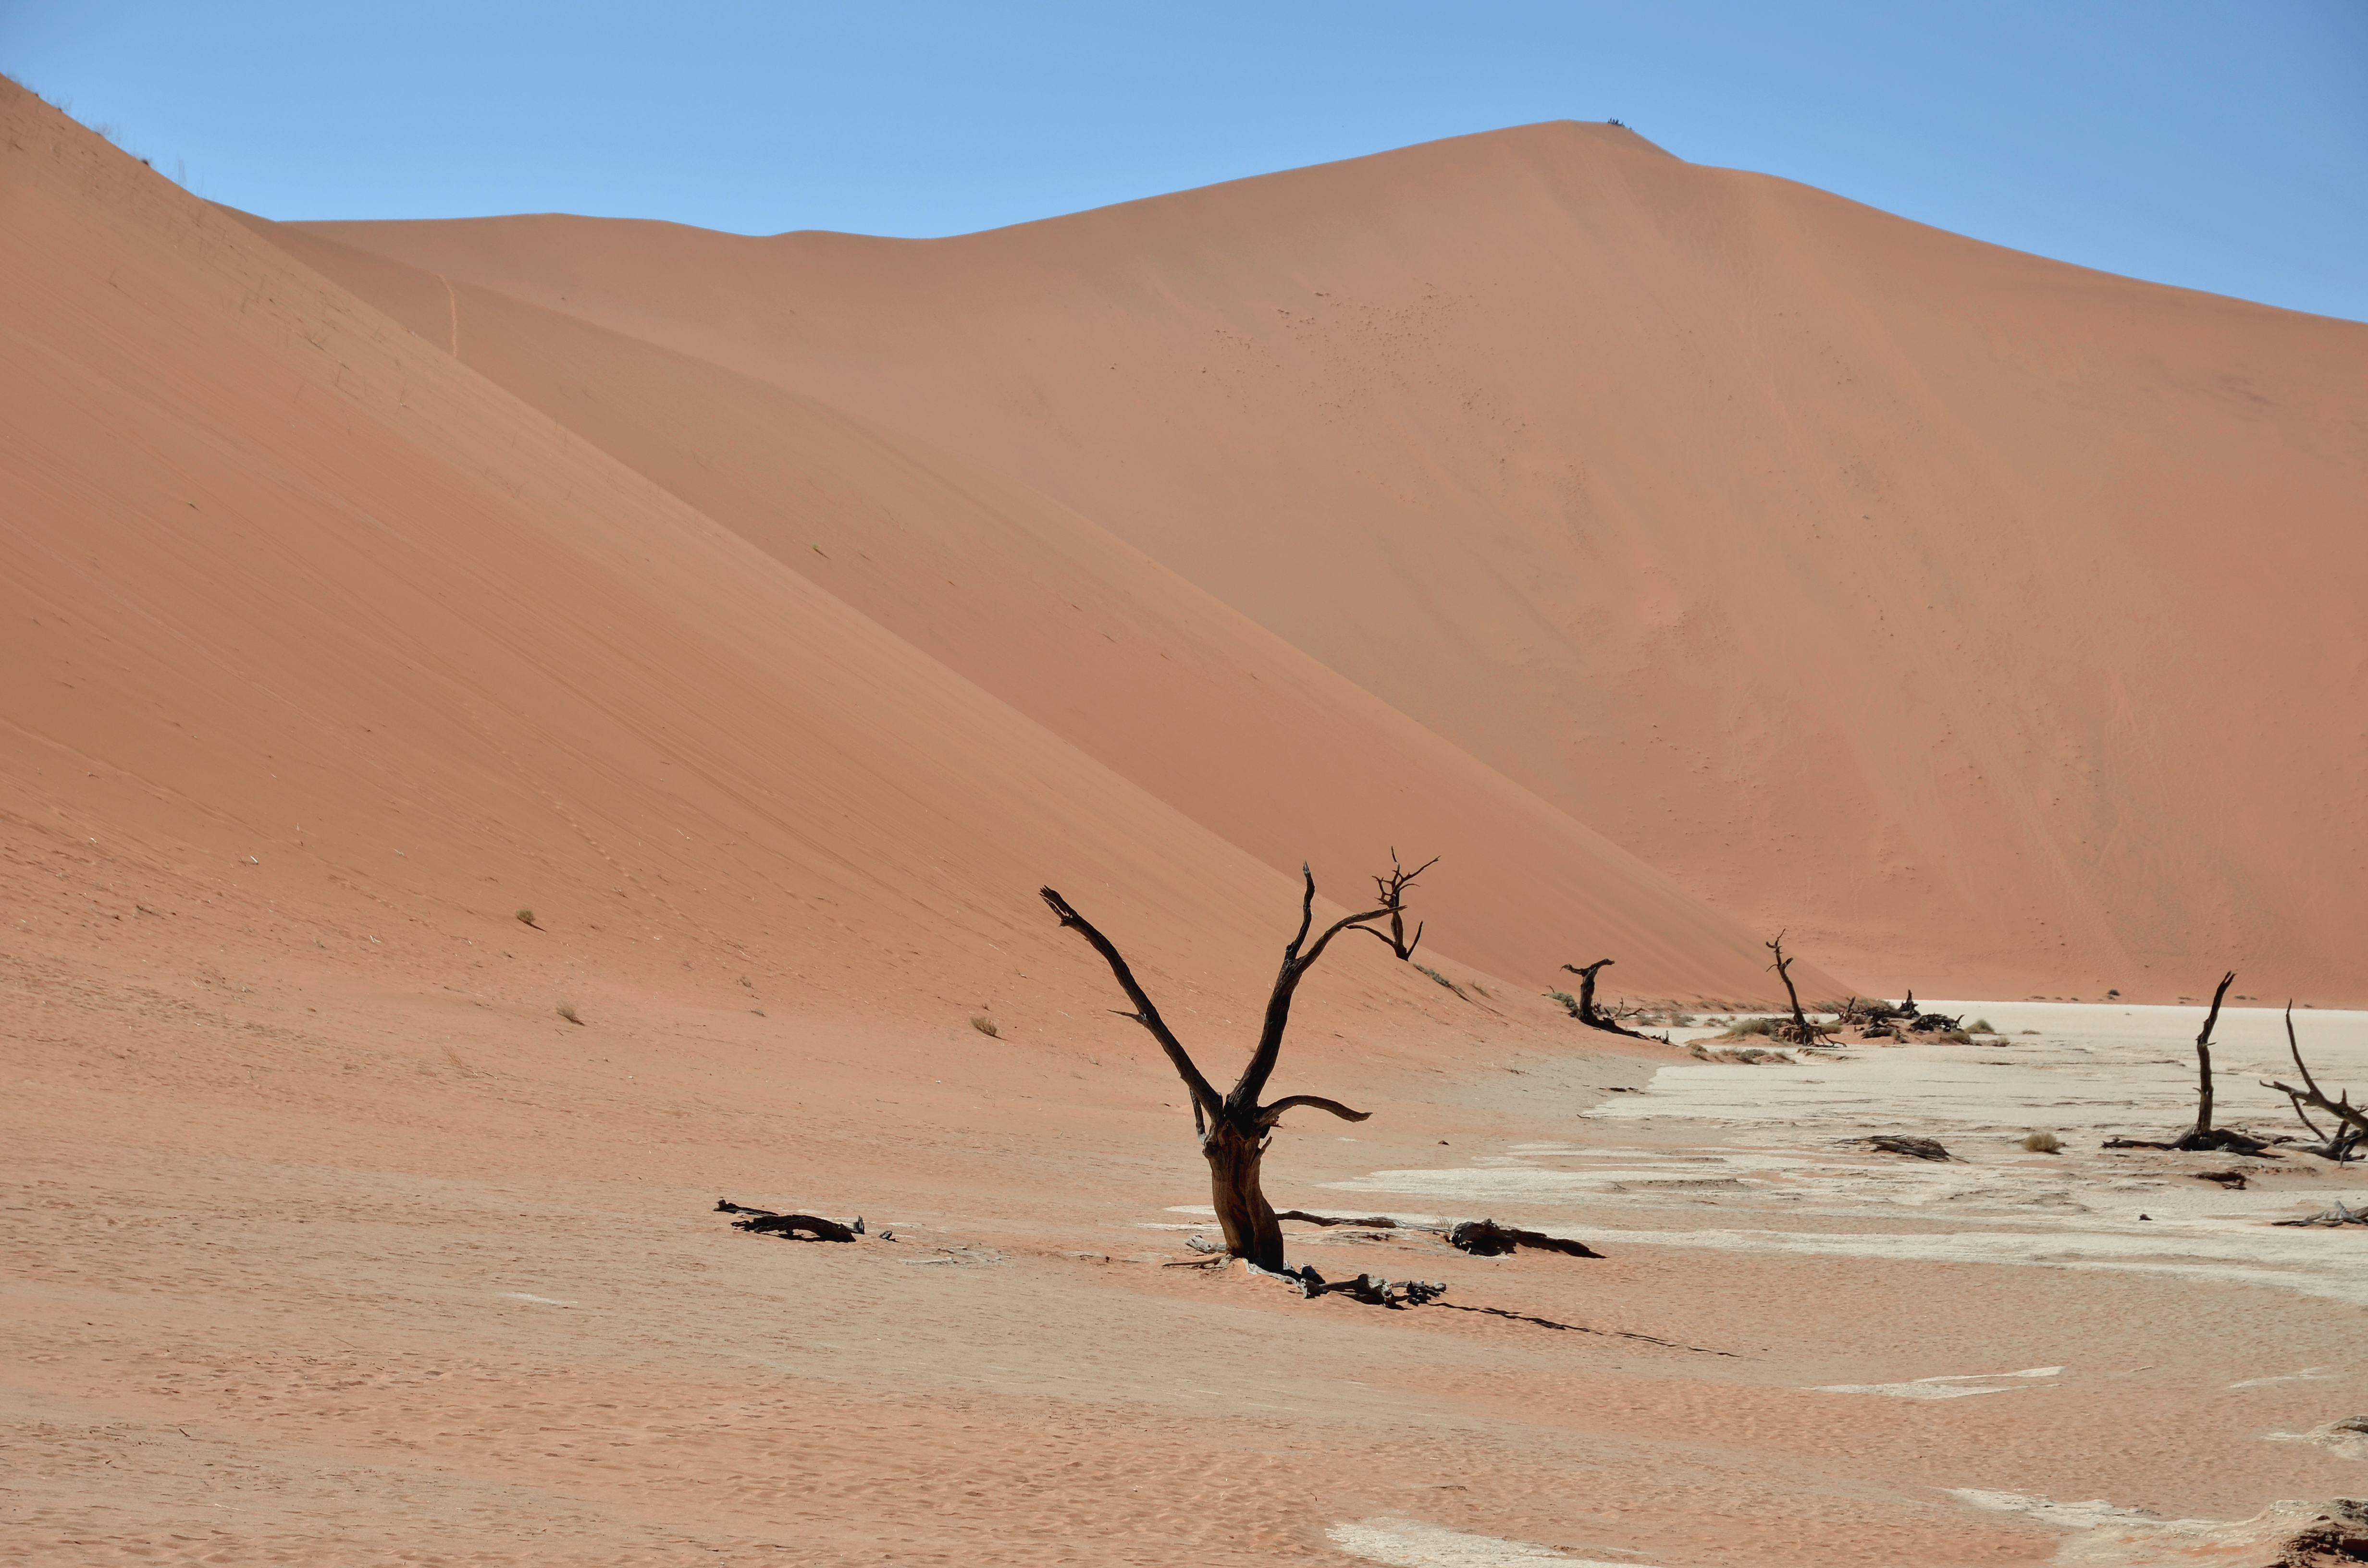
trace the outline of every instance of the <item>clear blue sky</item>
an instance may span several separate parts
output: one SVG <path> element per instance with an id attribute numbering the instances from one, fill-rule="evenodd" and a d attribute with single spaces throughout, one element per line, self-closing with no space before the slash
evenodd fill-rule
<path id="1" fill-rule="evenodd" d="M 2368 319 L 2368 0 L 1720 3 L 1124 4 L 770 3 L 380 5 L 0 0 L 0 67 L 211 198 L 277 218 L 432 217 L 541 210 L 661 218 L 749 233 L 818 227 L 909 236 L 953 233 L 1512 123 L 1616 116 L 1685 159 L 1780 174 L 1953 231 L 2093 267 L 2354 319 Z"/>

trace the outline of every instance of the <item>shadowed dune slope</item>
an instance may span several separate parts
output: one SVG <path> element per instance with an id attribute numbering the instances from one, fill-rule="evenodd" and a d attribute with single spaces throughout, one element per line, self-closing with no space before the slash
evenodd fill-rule
<path id="1" fill-rule="evenodd" d="M 1572 959 L 1618 955 L 1621 987 L 1659 993 L 1658 976 L 1697 973 L 1701 956 L 1715 954 L 1737 986 L 1764 961 L 1755 939 L 1621 850 L 1073 512 L 1000 475 L 776 386 L 472 286 L 452 284 L 302 232 L 245 219 L 304 260 L 398 313 L 421 335 L 459 342 L 465 362 L 1219 835 L 1287 873 L 1306 858 L 1333 870 L 1337 897 L 1354 897 L 1386 845 L 1441 863 L 1424 877 L 1425 949 L 1543 984 Z M 1819 995 L 1836 983 L 1803 972 Z"/>
<path id="2" fill-rule="evenodd" d="M 746 239 L 663 224 L 557 218 L 307 226 L 352 244 L 809 393 L 1008 474 L 1072 507 L 1749 925 L 1791 926 L 1800 946 L 1862 982 L 1959 993 L 2193 994 L 2231 964 L 2253 994 L 2368 1002 L 2348 935 L 2368 922 L 2368 629 L 2356 602 L 2368 573 L 2368 328 L 2094 273 L 1933 231 L 1778 178 L 1686 165 L 1621 130 L 1556 123 L 1477 136 L 960 238 L 916 243 L 815 233 Z"/>
<path id="3" fill-rule="evenodd" d="M 167 920 L 308 951 L 328 933 L 363 955 L 399 950 L 410 976 L 478 967 L 530 944 L 555 977 L 676 991 L 753 972 L 900 1019 L 988 993 L 1100 1002 L 1108 982 L 1043 914 L 1033 890 L 1052 880 L 1122 933 L 1154 972 L 1236 989 L 1269 974 L 1291 881 L 316 273 L 10 86 L 0 249 L 12 285 L 1 308 L 0 656 L 12 673 L 0 739 L 8 881 L 30 900 L 85 861 L 176 891 L 172 907 L 47 911 L 41 920 L 99 943 L 167 942 Z M 1745 933 L 1566 828 L 1563 865 L 1629 877 L 1585 897 L 1654 901 L 1637 966 L 1670 988 L 1748 994 L 1766 985 Z M 1367 984 L 1431 992 L 1372 964 Z"/>

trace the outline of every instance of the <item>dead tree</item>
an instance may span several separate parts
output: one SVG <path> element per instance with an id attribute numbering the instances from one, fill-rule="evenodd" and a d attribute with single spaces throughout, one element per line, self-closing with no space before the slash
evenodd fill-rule
<path id="1" fill-rule="evenodd" d="M 2211 1038 L 2224 999 L 2236 976 L 2234 971 L 2228 971 L 2217 985 L 2205 1022 L 2195 1041 L 2199 1073 L 2198 1107 L 2194 1127 L 2174 1145 L 2187 1150 L 2207 1150 L 2221 1147 L 2225 1137 L 2214 1128 L 2214 1087 L 2211 1053 Z"/>
<path id="2" fill-rule="evenodd" d="M 1116 947 L 1051 887 L 1041 888 L 1041 895 L 1064 927 L 1076 929 L 1104 959 L 1134 1010 L 1118 1015 L 1136 1022 L 1154 1037 L 1182 1079 L 1193 1107 L 1196 1131 L 1211 1171 L 1212 1201 L 1229 1254 L 1271 1272 L 1284 1270 L 1283 1241 L 1278 1220 L 1261 1189 L 1260 1165 L 1277 1121 L 1292 1108 L 1306 1106 L 1357 1122 L 1370 1116 L 1326 1097 L 1296 1094 L 1263 1105 L 1258 1101 L 1277 1063 L 1295 989 L 1336 936 L 1394 914 L 1387 906 L 1343 917 L 1308 944 L 1315 888 L 1311 870 L 1303 864 L 1303 921 L 1286 947 L 1252 1056 L 1230 1092 L 1220 1096 L 1163 1019 Z"/>
<path id="3" fill-rule="evenodd" d="M 1561 968 L 1580 977 L 1579 993 L 1575 1000 L 1566 999 L 1566 1008 L 1574 1018 L 1590 1028 L 1641 1040 L 1657 1040 L 1661 1043 L 1668 1043 L 1666 1038 L 1649 1036 L 1621 1025 L 1613 1016 L 1602 1010 L 1595 1000 L 1598 975 L 1600 970 L 1612 964 L 1615 960 L 1604 958 L 1584 967 L 1565 963 Z"/>
<path id="4" fill-rule="evenodd" d="M 1795 960 L 1785 957 L 1782 949 L 1782 932 L 1779 937 L 1764 945 L 1774 954 L 1774 962 L 1770 967 L 1777 972 L 1787 992 L 1793 1018 L 1791 1043 L 1804 1045 L 1819 1044 L 1822 1038 L 1808 1022 L 1789 973 L 1789 966 Z"/>
<path id="5" fill-rule="evenodd" d="M 2332 1101 L 2320 1090 L 2300 1053 L 2292 1018 L 2293 1003 L 2288 1002 L 2284 1018 L 2290 1051 L 2304 1085 L 2300 1090 L 2278 1081 L 2264 1081 L 2264 1085 L 2285 1094 L 2298 1117 L 2321 1143 L 2305 1151 L 2341 1163 L 2351 1157 L 2352 1151 L 2368 1139 L 2368 1109 L 2351 1105 L 2348 1089 Z M 2335 1119 L 2333 1135 L 2322 1131 L 2305 1110 L 2305 1105 L 2318 1108 Z"/>
<path id="6" fill-rule="evenodd" d="M 1393 866 L 1391 874 L 1374 876 L 1379 900 L 1389 915 L 1390 929 L 1386 934 L 1372 926 L 1356 926 L 1388 945 L 1400 960 L 1409 960 L 1419 943 L 1424 926 L 1419 921 L 1412 940 L 1406 939 L 1403 927 L 1403 903 L 1405 892 L 1421 874 L 1438 862 L 1438 856 L 1409 872 L 1404 869 L 1393 846 L 1390 851 Z"/>

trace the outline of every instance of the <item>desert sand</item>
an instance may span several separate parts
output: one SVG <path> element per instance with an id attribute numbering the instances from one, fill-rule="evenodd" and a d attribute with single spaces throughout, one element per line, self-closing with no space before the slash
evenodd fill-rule
<path id="1" fill-rule="evenodd" d="M 2175 1126 L 2198 1009 L 2163 1004 L 2239 966 L 2248 1004 L 2224 1017 L 2224 1119 L 2274 1130 L 2272 994 L 2317 1000 L 2297 1025 L 2327 1079 L 2368 1087 L 2368 1019 L 2341 935 L 2358 900 L 2357 726 L 2279 727 L 2356 696 L 2358 621 L 2340 616 L 2359 329 L 2069 272 L 1578 127 L 1540 127 L 957 241 L 751 240 L 574 220 L 292 228 L 211 207 L 0 83 L 0 1146 L 7 1150 L 4 1562 L 1930 1564 L 2138 1561 L 2273 1534 L 2297 1507 L 2360 1491 L 2362 1230 L 2273 1225 L 2362 1188 L 2361 1172 L 2289 1154 L 2240 1192 L 2193 1178 L 2227 1158 L 2096 1149 L 2100 1132 Z M 1440 1302 L 1394 1312 L 1190 1262 L 1210 1195 L 1183 1096 L 1094 957 L 1036 899 L 1049 881 L 1111 933 L 1212 1074 L 1246 1051 L 1310 861 L 1327 917 L 1356 908 L 1392 847 L 1424 859 L 1422 970 L 1351 934 L 1304 987 L 1276 1085 L 1372 1113 L 1285 1119 L 1266 1166 L 1276 1203 L 1401 1227 L 1288 1226 L 1297 1260 L 1450 1283 Z M 1606 991 L 1725 1013 L 1777 1003 L 1761 939 L 1789 923 L 1811 999 L 1904 977 L 1967 995 L 2126 994 L 2111 1006 L 1976 1002 L 2008 1035 L 1742 1068 L 1582 1028 L 1544 995 L 1565 961 L 1615 956 Z M 1776 358 L 1727 426 L 1711 422 L 1718 276 L 1858 322 L 1756 330 L 1882 358 L 1960 420 L 1887 381 L 1815 396 Z M 1843 540 L 1860 598 L 1815 576 L 1824 511 L 1774 506 L 1735 454 L 1782 415 L 1792 484 L 1847 439 L 1913 513 Z M 2085 360 L 2079 403 L 2117 436 L 2032 413 L 1952 353 L 2032 377 L 2021 331 Z M 1483 1214 L 1590 1242 L 1604 1256 L 1464 1256 L 1417 1225 Z M 2315 551 L 2279 592 L 2284 651 L 2224 669 L 2217 617 Z M 1630 357 L 1589 378 L 1590 437 L 1544 419 L 1580 323 Z M 717 1199 L 867 1221 L 844 1246 L 736 1233 Z M 1987 596 L 1883 631 L 1920 574 L 1978 577 Z M 1292 267 L 1367 337 L 1267 319 Z M 2212 420 L 2184 377 L 2220 352 L 2253 379 Z M 2236 485 L 2260 515 L 2233 559 L 2194 550 Z M 1229 311 L 1260 374 L 1194 389 Z M 1860 1142 L 1903 1129 L 1942 1137 L 1960 1159 L 1924 1166 Z M 2140 473 L 2170 547 L 2128 564 Z M 2100 467 L 2072 503 L 2037 500 L 2086 441 Z M 1532 345 L 1485 335 L 1554 298 Z M 2194 711 L 2250 746 L 2218 767 Z M 1570 498 L 1560 534 L 1511 494 Z"/>

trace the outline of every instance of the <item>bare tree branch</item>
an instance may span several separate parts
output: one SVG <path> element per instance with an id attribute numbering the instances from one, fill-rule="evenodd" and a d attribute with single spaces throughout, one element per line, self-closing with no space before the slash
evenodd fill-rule
<path id="1" fill-rule="evenodd" d="M 2292 1001 L 2286 1008 L 2285 1024 L 2291 1052 L 2305 1085 L 2301 1090 L 2278 1081 L 2263 1081 L 2263 1085 L 2287 1096 L 2300 1116 L 2305 1104 L 2322 1109 L 2337 1119 L 2340 1135 L 2347 1126 L 2353 1131 L 2345 1141 L 2350 1143 L 2368 1135 L 2368 1108 L 2351 1106 L 2347 1089 L 2338 1099 L 2329 1099 L 2317 1084 L 2300 1052 L 2292 1020 Z M 2330 1149 L 2338 1147 L 2335 1139 L 2321 1139 Z M 2316 1134 L 2319 1130 L 2304 1116 L 2303 1119 Z"/>
<path id="2" fill-rule="evenodd" d="M 1135 1012 L 1119 1014 L 1139 1023 L 1155 1038 L 1178 1071 L 1194 1104 L 1196 1127 L 1205 1131 L 1201 1118 L 1218 1116 L 1224 1103 L 1167 1026 L 1116 948 L 1049 885 L 1039 892 L 1063 926 L 1077 930 L 1106 960 L 1122 989 L 1135 1006 Z"/>
<path id="3" fill-rule="evenodd" d="M 1371 1113 L 1353 1110 L 1338 1102 L 1323 1096 L 1302 1095 L 1284 1097 L 1258 1109 L 1258 1119 L 1261 1127 L 1273 1127 L 1286 1110 L 1295 1107 L 1304 1106 L 1324 1110 L 1343 1119 L 1360 1121 L 1370 1119 Z"/>
<path id="4" fill-rule="evenodd" d="M 1390 851 L 1393 869 L 1389 874 L 1373 876 L 1376 886 L 1378 901 L 1390 913 L 1390 931 L 1386 934 L 1372 926 L 1358 927 L 1385 942 L 1400 960 L 1410 960 L 1421 939 L 1423 926 L 1420 922 L 1411 941 L 1405 937 L 1403 923 L 1404 898 L 1406 891 L 1418 877 L 1438 862 L 1437 856 L 1409 872 L 1404 869 L 1393 846 Z"/>
<path id="5" fill-rule="evenodd" d="M 1312 924 L 1312 909 L 1315 887 L 1310 868 L 1303 862 L 1303 919 L 1298 932 L 1288 945 L 1267 1007 L 1258 1045 L 1246 1069 L 1224 1102 L 1230 1110 L 1241 1114 L 1251 1114 L 1276 1064 L 1295 988 L 1305 972 L 1319 960 L 1330 941 L 1341 932 L 1391 914 L 1386 907 L 1344 917 L 1326 929 L 1310 949 L 1301 950 Z"/>

